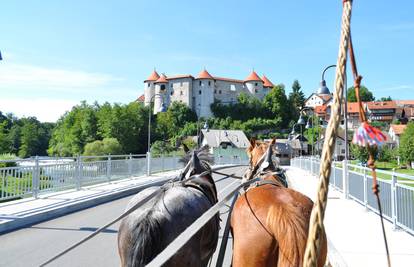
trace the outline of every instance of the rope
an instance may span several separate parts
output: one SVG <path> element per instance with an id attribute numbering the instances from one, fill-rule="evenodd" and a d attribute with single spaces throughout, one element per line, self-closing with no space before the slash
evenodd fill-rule
<path id="1" fill-rule="evenodd" d="M 331 118 L 328 124 L 326 132 L 326 137 L 321 158 L 321 170 L 319 179 L 317 201 L 314 206 L 311 214 L 308 238 L 304 258 L 303 266 L 317 266 L 318 257 L 321 244 L 321 240 L 324 229 L 323 222 L 327 201 L 327 196 L 329 188 L 329 179 L 336 138 L 338 130 L 338 126 L 341 119 L 340 117 L 341 111 L 341 100 L 343 93 L 345 78 L 345 73 L 350 33 L 350 25 L 352 9 L 352 1 L 345 0 L 343 4 L 343 8 L 341 34 L 340 44 L 336 71 L 334 101 L 331 109 L 332 111 Z"/>

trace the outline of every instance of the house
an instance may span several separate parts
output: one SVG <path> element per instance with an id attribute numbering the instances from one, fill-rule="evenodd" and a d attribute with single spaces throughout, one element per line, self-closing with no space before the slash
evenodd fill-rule
<path id="1" fill-rule="evenodd" d="M 314 108 L 317 106 L 321 106 L 325 104 L 326 104 L 333 99 L 332 94 L 329 93 L 325 94 L 312 93 L 305 101 L 304 104 L 305 107 L 310 107 Z"/>
<path id="2" fill-rule="evenodd" d="M 391 123 L 395 118 L 396 120 L 396 112 L 397 106 L 395 101 L 374 101 L 370 102 L 366 102 L 366 109 L 369 121 L 379 121 Z"/>
<path id="3" fill-rule="evenodd" d="M 352 129 L 356 129 L 358 128 L 360 124 L 359 111 L 359 104 L 356 102 L 348 102 L 347 105 L 347 111 L 348 127 Z M 364 111 L 365 113 L 365 110 L 364 103 L 362 103 Z"/>
<path id="4" fill-rule="evenodd" d="M 243 159 L 247 159 L 247 155 L 246 150 L 250 144 L 250 143 L 243 131 L 239 130 L 231 130 L 209 129 L 203 129 L 201 132 L 201 146 L 208 145 L 210 148 L 210 153 L 216 156 L 235 155 Z"/>
<path id="5" fill-rule="evenodd" d="M 399 147 L 400 137 L 401 135 L 404 131 L 406 129 L 407 125 L 401 125 L 391 124 L 388 133 L 391 140 L 395 143 L 396 147 Z"/>
<path id="6" fill-rule="evenodd" d="M 290 165 L 290 158 L 294 156 L 293 153 L 292 145 L 293 143 L 297 144 L 296 146 L 299 150 L 300 152 L 300 148 L 299 139 L 294 142 L 292 142 L 288 139 L 276 139 L 276 142 L 274 146 L 275 152 L 275 157 L 277 157 L 280 165 Z M 267 139 L 269 140 L 263 140 L 266 141 L 271 141 L 271 139 Z M 295 154 L 299 156 L 299 153 Z"/>

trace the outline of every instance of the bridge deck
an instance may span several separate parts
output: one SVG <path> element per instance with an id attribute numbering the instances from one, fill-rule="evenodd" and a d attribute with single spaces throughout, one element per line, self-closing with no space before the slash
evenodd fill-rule
<path id="1" fill-rule="evenodd" d="M 378 216 L 354 201 L 344 199 L 341 193 L 330 188 L 326 213 L 324 222 L 328 237 L 335 248 L 340 255 L 347 266 L 387 266 L 385 250 L 380 222 Z M 414 259 L 414 236 L 411 235 L 401 230 L 394 230 L 391 222 L 385 221 L 386 232 L 391 255 L 392 266 L 412 266 Z M 314 200 L 316 196 L 317 180 L 315 176 L 311 175 L 307 172 L 297 168 L 291 167 L 287 167 L 287 173 L 292 187 L 304 193 Z M 338 261 L 335 266 L 340 266 L 345 264 L 340 259 L 336 258 Z M 330 247 L 331 253 L 334 248 Z"/>

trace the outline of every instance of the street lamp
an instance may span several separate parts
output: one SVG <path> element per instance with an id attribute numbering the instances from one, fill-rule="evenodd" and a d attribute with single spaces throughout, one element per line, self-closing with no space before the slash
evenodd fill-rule
<path id="1" fill-rule="evenodd" d="M 348 138 L 347 134 L 348 130 L 347 113 L 347 90 L 345 90 L 344 105 L 344 122 L 345 126 L 344 127 L 345 132 L 344 136 L 345 146 L 345 160 L 349 159 L 348 158 Z M 326 86 L 326 82 L 324 78 L 324 75 L 326 71 L 330 68 L 336 67 L 336 65 L 330 65 L 325 68 L 322 73 L 322 81 L 320 82 L 320 86 L 317 91 L 318 94 L 330 94 L 330 92 L 328 88 Z M 346 84 L 346 79 L 345 82 Z"/>
<path id="2" fill-rule="evenodd" d="M 150 98 L 149 105 L 149 110 L 148 129 L 148 136 L 147 155 L 147 176 L 150 176 L 151 172 L 150 164 L 151 158 L 151 127 L 150 129 L 151 123 L 151 104 L 153 101 L 155 96 L 164 97 L 160 94 L 155 94 Z M 163 102 L 161 106 L 158 111 L 159 112 L 164 112 L 167 110 Z"/>

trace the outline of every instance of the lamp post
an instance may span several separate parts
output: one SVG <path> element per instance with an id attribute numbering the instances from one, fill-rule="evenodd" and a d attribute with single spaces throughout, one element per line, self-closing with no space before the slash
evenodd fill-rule
<path id="1" fill-rule="evenodd" d="M 150 165 L 151 159 L 151 117 L 151 113 L 152 115 L 151 108 L 151 104 L 154 99 L 155 96 L 163 97 L 162 96 L 161 94 L 155 94 L 150 98 L 149 105 L 149 109 L 148 128 L 148 136 L 147 155 L 147 176 L 150 176 L 151 172 L 151 163 Z M 166 109 L 163 102 L 159 110 L 159 112 L 165 112 Z"/>
<path id="2" fill-rule="evenodd" d="M 344 127 L 345 135 L 344 133 L 345 149 L 345 160 L 347 160 L 349 156 L 348 153 L 348 138 L 347 134 L 348 130 L 347 108 L 347 91 L 345 91 L 344 104 Z M 320 82 L 320 86 L 318 89 L 318 93 L 324 94 L 322 93 L 330 93 L 325 81 L 324 76 L 325 72 L 329 69 L 337 66 L 335 65 L 330 65 L 325 68 L 322 73 L 322 81 Z M 345 79 L 345 83 L 346 85 L 346 81 Z"/>

